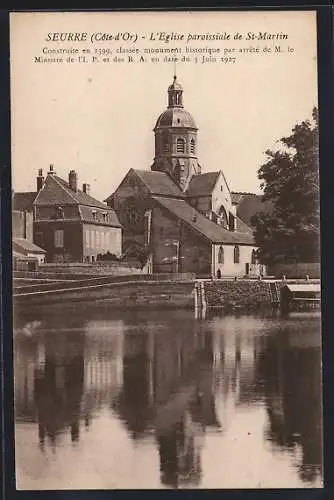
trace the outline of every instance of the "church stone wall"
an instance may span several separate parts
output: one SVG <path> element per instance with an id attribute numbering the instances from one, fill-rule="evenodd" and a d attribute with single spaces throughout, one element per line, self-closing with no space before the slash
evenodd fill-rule
<path id="1" fill-rule="evenodd" d="M 198 275 L 211 276 L 211 244 L 207 241 L 186 228 L 183 228 L 182 235 L 180 253 L 180 260 L 182 272 L 190 272 L 195 273 Z"/>
<path id="2" fill-rule="evenodd" d="M 180 229 L 176 222 L 173 218 L 167 216 L 167 212 L 159 208 L 154 208 L 152 216 L 152 246 L 154 250 L 153 253 L 153 272 L 177 272 L 178 245 L 180 240 Z"/>
<path id="3" fill-rule="evenodd" d="M 148 190 L 140 182 L 136 176 L 131 173 L 129 173 L 117 189 L 114 194 L 114 203 L 113 207 L 119 217 L 121 216 L 121 210 L 124 203 L 127 199 L 131 197 L 135 197 L 139 199 L 145 199 L 148 195 Z"/>
<path id="4" fill-rule="evenodd" d="M 153 272 L 178 272 L 187 273 L 206 274 L 210 275 L 211 269 L 211 256 L 210 243 L 199 237 L 191 231 L 186 228 L 174 218 L 168 215 L 167 211 L 156 207 L 153 211 L 152 226 L 152 243 L 154 250 Z"/>

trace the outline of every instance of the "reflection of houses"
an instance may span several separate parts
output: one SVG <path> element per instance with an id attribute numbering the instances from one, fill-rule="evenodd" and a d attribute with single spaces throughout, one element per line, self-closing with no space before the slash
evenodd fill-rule
<path id="1" fill-rule="evenodd" d="M 114 208 L 124 228 L 123 237 L 123 250 L 129 254 L 140 251 L 149 254 L 150 264 L 154 272 L 191 272 L 208 275 L 232 275 L 257 274 L 261 271 L 256 261 L 256 250 L 252 230 L 247 224 L 238 217 L 232 194 L 222 171 L 202 173 L 198 158 L 198 130 L 192 116 L 183 108 L 183 90 L 175 75 L 173 83 L 168 87 L 168 107 L 158 118 L 154 129 L 155 139 L 155 157 L 150 171 L 130 169 L 115 192 L 106 199 L 108 205 Z"/>
<path id="2" fill-rule="evenodd" d="M 86 326 L 87 336 L 75 320 L 69 323 L 69 330 L 58 329 L 41 337 L 37 335 L 30 338 L 20 338 L 16 340 L 15 359 L 15 402 L 16 420 L 23 421 L 38 422 L 40 442 L 43 445 L 46 439 L 57 445 L 57 437 L 69 431 L 73 442 L 79 440 L 81 425 L 88 426 L 95 412 L 103 406 L 110 406 L 119 393 L 122 382 L 122 329 L 111 335 L 109 330 L 101 332 L 99 322 L 89 322 Z M 22 331 L 28 329 L 26 324 Z M 53 322 L 54 327 L 59 323 Z"/>
<path id="3" fill-rule="evenodd" d="M 253 329 L 255 325 L 248 326 L 253 318 L 244 318 L 245 323 L 244 328 L 240 327 L 236 331 L 233 318 L 226 318 L 224 331 L 218 330 L 213 332 L 214 346 L 215 380 L 216 391 L 223 395 L 226 411 L 229 404 L 232 408 L 236 405 L 247 405 L 263 398 L 262 390 L 257 385 L 257 366 L 261 357 L 263 349 L 263 343 L 262 336 L 255 335 Z M 239 325 L 242 320 L 238 319 Z M 219 321 L 218 325 L 222 325 Z"/>
<path id="4" fill-rule="evenodd" d="M 95 411 L 103 406 L 110 406 L 119 393 L 123 383 L 123 345 L 122 328 L 120 327 L 118 331 L 112 334 L 109 330 L 105 331 L 101 330 L 99 322 L 89 322 L 86 326 L 87 335 L 85 345 L 85 362 L 84 385 L 84 393 L 82 403 L 82 412 L 88 420 Z"/>
<path id="5" fill-rule="evenodd" d="M 320 472 L 322 463 L 321 428 L 322 417 L 321 412 L 321 362 L 320 339 L 316 346 L 313 339 L 317 332 L 297 331 L 296 338 L 297 342 L 293 343 L 294 335 L 283 330 L 282 334 L 279 339 L 275 338 L 268 339 L 267 347 L 262 362 L 259 367 L 259 377 L 265 381 L 264 385 L 269 419 L 269 426 L 266 437 L 277 447 L 293 450 L 297 445 L 302 451 L 302 457 L 299 466 L 300 475 L 304 481 L 312 481 Z M 300 335 L 309 337 L 309 343 L 305 338 L 300 343 Z"/>
<path id="6" fill-rule="evenodd" d="M 84 339 L 82 335 L 64 335 L 60 332 L 54 332 L 50 336 L 46 336 L 42 339 L 34 338 L 17 340 L 15 359 L 15 405 L 16 419 L 23 421 L 34 421 L 38 423 L 40 444 L 44 445 L 46 440 L 55 445 L 57 441 L 57 437 L 69 430 L 73 441 L 78 441 L 80 431 L 81 403 L 83 388 L 84 362 Z"/>
<path id="7" fill-rule="evenodd" d="M 84 361 L 84 337 L 80 335 L 68 335 L 61 338 L 63 334 L 59 331 L 57 335 L 47 336 L 44 341 L 45 349 L 45 357 L 44 366 L 36 370 L 35 385 L 35 403 L 37 411 L 40 443 L 44 444 L 46 438 L 55 446 L 58 436 L 69 429 L 73 443 L 79 440 L 80 433 L 81 401 L 83 393 Z"/>
<path id="8" fill-rule="evenodd" d="M 21 421 L 33 422 L 36 421 L 35 400 L 35 381 L 36 369 L 43 361 L 43 350 L 42 345 L 31 340 L 23 338 L 24 339 L 15 339 L 14 362 L 14 376 L 15 398 L 15 416 L 16 420 Z"/>

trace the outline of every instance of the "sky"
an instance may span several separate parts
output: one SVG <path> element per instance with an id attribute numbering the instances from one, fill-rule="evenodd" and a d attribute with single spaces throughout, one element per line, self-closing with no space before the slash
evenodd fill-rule
<path id="1" fill-rule="evenodd" d="M 11 125 L 12 147 L 12 186 L 15 191 L 35 191 L 38 168 L 46 172 L 52 163 L 58 176 L 67 179 L 69 170 L 76 169 L 80 185 L 85 182 L 91 184 L 91 194 L 102 201 L 114 191 L 130 168 L 149 170 L 154 158 L 154 124 L 167 105 L 167 87 L 172 82 L 175 65 L 178 79 L 184 90 L 183 101 L 185 109 L 191 113 L 198 128 L 198 158 L 204 172 L 222 170 L 232 191 L 260 192 L 257 170 L 265 160 L 265 150 L 277 147 L 277 140 L 289 134 L 296 123 L 311 117 L 312 109 L 317 103 L 316 42 L 316 17 L 313 11 L 285 12 L 207 12 L 16 13 L 11 15 Z M 164 62 L 164 54 L 158 54 L 159 62 L 153 62 L 146 53 L 147 62 L 125 62 L 121 63 L 107 62 L 91 62 L 95 49 L 112 50 L 111 61 L 119 47 L 145 49 L 176 48 L 217 49 L 221 51 L 216 60 L 205 63 L 190 61 Z M 89 49 L 88 63 L 49 63 L 35 62 L 35 57 L 68 57 L 43 54 L 43 49 Z M 54 33 L 87 33 L 87 41 L 47 42 L 47 34 Z M 106 34 L 129 33 L 138 37 L 137 41 L 105 40 L 90 40 L 94 33 Z M 271 40 L 247 40 L 247 32 L 257 36 L 259 32 L 281 36 L 287 33 L 287 39 Z M 161 32 L 184 38 L 170 41 L 151 41 L 151 32 L 156 39 Z M 189 36 L 213 34 L 222 37 L 226 40 L 188 40 Z M 221 62 L 224 50 L 228 51 L 227 57 L 235 57 L 235 62 Z M 281 53 L 274 53 L 274 45 L 281 45 Z M 237 32 L 243 38 L 235 40 Z"/>

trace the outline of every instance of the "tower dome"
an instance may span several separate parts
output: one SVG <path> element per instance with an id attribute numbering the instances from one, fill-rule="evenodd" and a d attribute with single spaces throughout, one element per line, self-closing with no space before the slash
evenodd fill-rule
<path id="1" fill-rule="evenodd" d="M 191 114 L 182 107 L 170 107 L 165 110 L 158 118 L 156 124 L 155 129 L 161 127 L 182 127 L 191 128 L 197 130 L 195 122 Z"/>
<path id="2" fill-rule="evenodd" d="M 182 190 L 186 190 L 192 176 L 200 173 L 200 166 L 198 163 L 196 154 L 197 146 L 197 128 L 194 120 L 191 114 L 183 108 L 183 89 L 175 74 L 172 82 L 168 89 L 168 108 L 160 114 L 157 120 L 154 128 L 155 138 L 155 155 L 154 162 L 151 168 L 153 170 L 164 171 L 172 176 L 179 184 Z"/>

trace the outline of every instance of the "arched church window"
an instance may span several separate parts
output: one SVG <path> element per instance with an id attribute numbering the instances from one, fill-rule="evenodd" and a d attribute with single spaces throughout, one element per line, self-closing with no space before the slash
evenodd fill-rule
<path id="1" fill-rule="evenodd" d="M 177 139 L 176 149 L 178 153 L 184 153 L 185 151 L 185 143 L 184 139 L 180 138 Z"/>
<path id="2" fill-rule="evenodd" d="M 253 249 L 252 252 L 251 258 L 251 262 L 252 264 L 256 264 L 257 258 L 257 253 L 255 249 Z"/>
<path id="3" fill-rule="evenodd" d="M 195 152 L 195 142 L 193 138 L 192 138 L 190 142 L 190 150 L 191 154 L 194 154 Z"/>
<path id="4" fill-rule="evenodd" d="M 220 224 L 225 228 L 227 228 L 228 224 L 228 220 L 226 211 L 223 205 L 222 205 L 219 210 Z"/>
<path id="5" fill-rule="evenodd" d="M 224 250 L 223 246 L 220 246 L 218 254 L 218 263 L 220 264 L 224 264 Z"/>
<path id="6" fill-rule="evenodd" d="M 235 264 L 239 264 L 240 262 L 240 247 L 237 245 L 235 245 L 234 250 L 234 262 Z"/>

